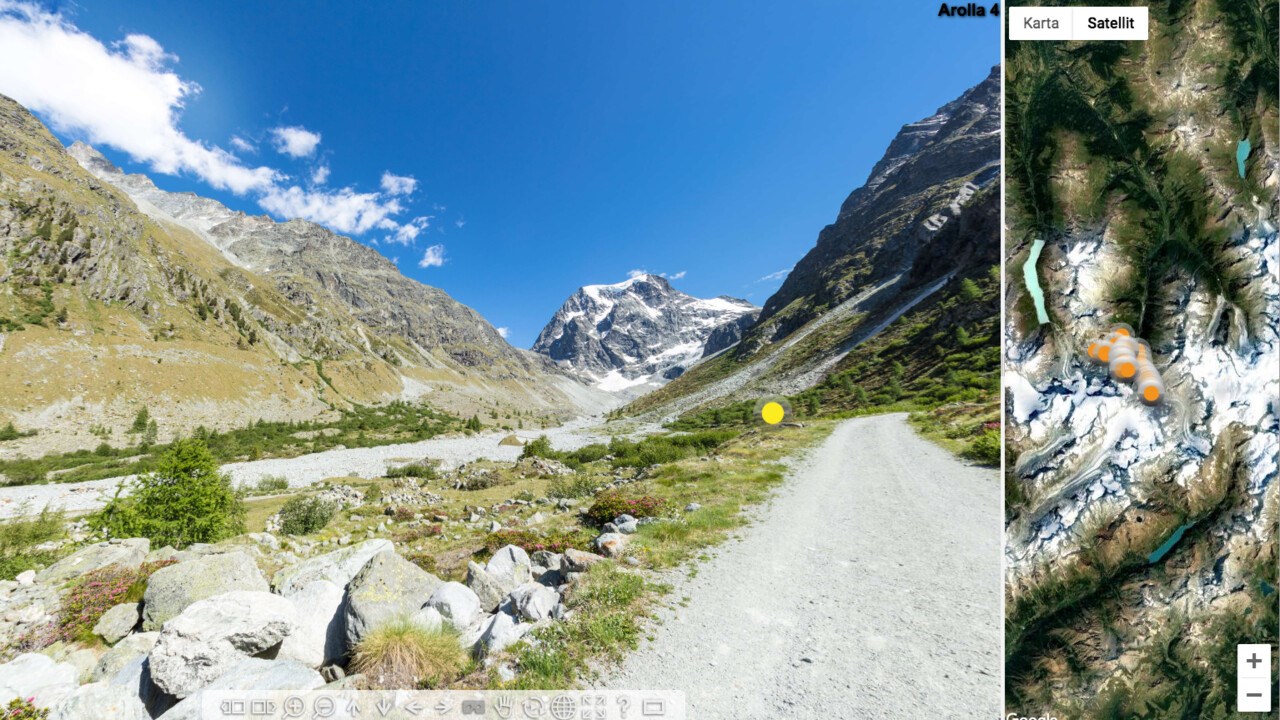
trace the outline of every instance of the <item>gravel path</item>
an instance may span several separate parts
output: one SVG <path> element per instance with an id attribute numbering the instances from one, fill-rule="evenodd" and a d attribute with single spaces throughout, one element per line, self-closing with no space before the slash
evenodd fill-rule
<path id="1" fill-rule="evenodd" d="M 662 611 L 654 639 L 602 683 L 611 688 L 684 690 L 688 696 L 690 718 L 992 718 L 1000 716 L 1001 599 L 1000 590 L 1001 504 L 997 472 L 967 465 L 922 438 L 897 414 L 844 421 L 821 447 L 794 462 L 785 486 L 736 539 L 723 546 L 689 578 L 682 573 L 674 582 L 673 606 Z"/>
<path id="2" fill-rule="evenodd" d="M 291 486 L 298 487 L 329 478 L 352 476 L 371 478 L 383 475 L 388 465 L 402 464 L 394 460 L 431 458 L 440 460 L 446 469 L 479 459 L 516 460 L 522 448 L 497 444 L 510 432 L 502 431 L 466 436 L 435 438 L 418 442 L 365 448 L 335 449 L 291 458 L 271 459 L 234 463 L 223 466 L 236 485 L 253 484 L 265 476 L 285 477 Z M 132 476 L 78 483 L 48 484 L 0 488 L 0 519 L 36 513 L 47 505 L 75 514 L 91 511 L 101 507 L 115 492 L 117 487 Z M 546 434 L 556 449 L 572 449 L 596 442 L 609 442 L 609 436 L 598 431 L 599 417 L 585 417 L 552 429 L 520 431 L 516 434 L 527 439 Z M 629 434 L 646 434 L 653 431 L 653 427 L 641 426 Z"/>

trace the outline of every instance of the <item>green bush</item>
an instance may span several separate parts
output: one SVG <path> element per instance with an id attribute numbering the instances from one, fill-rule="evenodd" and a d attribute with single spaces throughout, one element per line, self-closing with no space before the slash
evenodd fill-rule
<path id="1" fill-rule="evenodd" d="M 264 476 L 258 480 L 255 486 L 255 491 L 260 494 L 269 494 L 288 490 L 289 486 L 288 480 L 282 476 Z"/>
<path id="2" fill-rule="evenodd" d="M 589 476 L 576 474 L 575 475 L 556 478 L 549 483 L 547 494 L 550 498 L 564 499 L 579 498 L 594 495 L 599 481 Z"/>
<path id="3" fill-rule="evenodd" d="M 60 538 L 63 534 L 65 517 L 61 512 L 52 511 L 47 508 L 37 516 L 26 519 L 14 519 L 0 524 L 0 579 L 11 580 L 21 572 L 47 565 L 56 560 L 60 553 L 56 551 L 36 551 L 35 546 Z"/>
<path id="4" fill-rule="evenodd" d="M 987 430 L 973 441 L 971 445 L 964 451 L 963 456 L 984 465 L 993 466 L 999 466 L 1001 458 L 1000 432 L 991 430 Z"/>
<path id="5" fill-rule="evenodd" d="M 62 601 L 57 626 L 57 637 L 65 642 L 77 641 L 92 642 L 92 629 L 106 612 L 117 604 L 141 601 L 147 581 L 154 572 L 174 562 L 173 559 L 144 564 L 137 568 L 126 568 L 114 565 L 88 573 L 75 583 Z"/>
<path id="6" fill-rule="evenodd" d="M 530 553 L 540 550 L 546 550 L 559 553 L 569 548 L 582 549 L 588 548 L 595 534 L 585 529 L 569 530 L 556 530 L 543 532 L 527 529 L 511 529 L 490 533 L 484 540 L 485 549 L 491 553 L 508 545 L 515 545 Z"/>
<path id="7" fill-rule="evenodd" d="M 333 503 L 314 497 L 296 497 L 287 501 L 279 512 L 281 524 L 280 528 L 283 533 L 291 535 L 305 535 L 313 533 L 325 527 L 332 519 L 337 509 Z"/>
<path id="8" fill-rule="evenodd" d="M 432 631 L 401 617 L 376 627 L 354 647 L 351 664 L 354 671 L 363 675 L 371 689 L 406 689 L 439 688 L 457 679 L 467 667 L 467 657 L 455 633 L 446 630 Z"/>
<path id="9" fill-rule="evenodd" d="M 600 494 L 586 513 L 586 518 L 599 525 L 610 522 L 622 514 L 628 514 L 637 518 L 656 517 L 660 515 L 667 504 L 665 499 L 653 496 L 629 497 L 617 492 Z"/>
<path id="10" fill-rule="evenodd" d="M 387 471 L 385 477 L 390 478 L 400 478 L 409 477 L 427 480 L 435 479 L 438 475 L 435 468 L 424 463 L 412 463 L 394 468 Z"/>
<path id="11" fill-rule="evenodd" d="M 159 460 L 155 471 L 141 475 L 132 483 L 130 495 L 119 492 L 101 511 L 90 517 L 91 526 L 113 537 L 147 537 L 156 546 L 170 545 L 179 549 L 194 543 L 212 543 L 244 532 L 245 507 L 232 488 L 229 478 L 220 472 L 218 465 L 203 442 L 195 439 L 175 441 Z"/>

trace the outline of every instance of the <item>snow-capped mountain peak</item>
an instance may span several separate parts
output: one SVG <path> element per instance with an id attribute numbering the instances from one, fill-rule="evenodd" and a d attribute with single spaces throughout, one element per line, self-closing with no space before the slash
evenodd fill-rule
<path id="1" fill-rule="evenodd" d="M 741 299 L 722 296 L 709 299 L 696 298 L 674 289 L 665 277 L 649 274 L 638 274 L 620 283 L 585 285 L 568 298 L 540 334 L 532 349 L 549 357 L 606 390 L 621 390 L 645 384 L 660 384 L 677 376 L 695 361 L 736 343 L 744 329 L 752 325 L 760 309 Z"/>

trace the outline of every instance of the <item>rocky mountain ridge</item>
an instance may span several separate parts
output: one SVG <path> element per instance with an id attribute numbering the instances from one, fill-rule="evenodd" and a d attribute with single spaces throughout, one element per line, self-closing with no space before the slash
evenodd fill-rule
<path id="1" fill-rule="evenodd" d="M 721 351 L 738 342 L 757 317 L 760 309 L 743 300 L 724 296 L 702 300 L 674 289 L 665 277 L 644 273 L 617 284 L 584 286 L 569 297 L 538 336 L 532 349 L 599 387 L 613 392 L 660 384 L 674 378 L 699 359 Z"/>

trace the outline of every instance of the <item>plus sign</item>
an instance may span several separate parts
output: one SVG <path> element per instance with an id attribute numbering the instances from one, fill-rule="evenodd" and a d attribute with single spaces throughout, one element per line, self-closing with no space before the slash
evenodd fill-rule
<path id="1" fill-rule="evenodd" d="M 1256 669 L 1258 664 L 1262 662 L 1262 659 L 1258 658 L 1256 652 L 1252 654 L 1251 658 L 1247 659 L 1246 662 L 1250 664 L 1252 669 Z"/>

